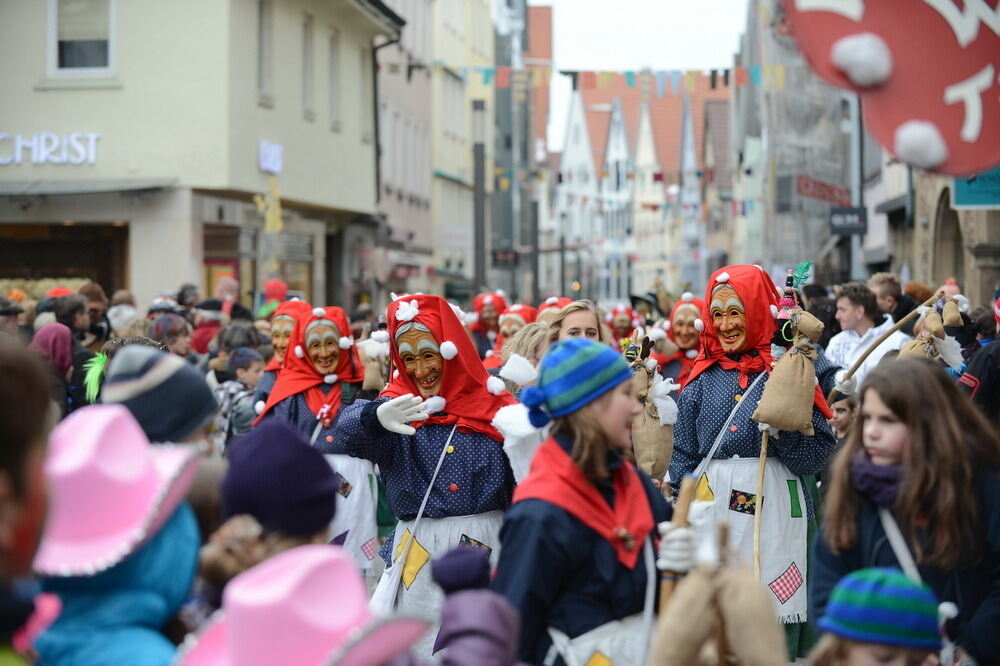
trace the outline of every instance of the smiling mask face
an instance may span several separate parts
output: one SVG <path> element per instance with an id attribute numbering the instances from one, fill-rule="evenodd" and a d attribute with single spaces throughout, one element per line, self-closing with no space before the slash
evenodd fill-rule
<path id="1" fill-rule="evenodd" d="M 443 360 L 438 342 L 429 331 L 423 331 L 414 326 L 396 336 L 396 345 L 403 365 L 403 369 L 417 387 L 421 397 L 426 398 L 438 395 L 441 387 L 443 372 Z"/>
<path id="2" fill-rule="evenodd" d="M 341 350 L 339 344 L 341 335 L 339 330 L 333 322 L 321 319 L 310 324 L 306 329 L 305 342 L 308 356 L 314 367 L 320 374 L 327 375 L 335 373 L 338 366 Z"/>
<path id="3" fill-rule="evenodd" d="M 710 312 L 715 330 L 724 352 L 728 354 L 745 351 L 748 338 L 746 313 L 744 304 L 734 289 L 728 285 L 723 285 L 713 290 L 710 308 Z"/>
<path id="4" fill-rule="evenodd" d="M 287 315 L 277 315 L 271 323 L 271 327 L 270 336 L 275 360 L 280 363 L 283 359 L 288 347 L 289 341 L 295 322 L 293 318 Z"/>
<path id="5" fill-rule="evenodd" d="M 679 348 L 684 350 L 693 349 L 697 347 L 699 340 L 699 332 L 695 326 L 695 321 L 699 316 L 698 307 L 692 304 L 678 307 L 671 322 L 671 326 L 676 344 Z"/>

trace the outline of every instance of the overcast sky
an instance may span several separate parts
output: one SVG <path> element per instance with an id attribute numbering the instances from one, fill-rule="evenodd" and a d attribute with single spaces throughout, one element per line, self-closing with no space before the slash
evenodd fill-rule
<path id="1" fill-rule="evenodd" d="M 747 0 L 584 0 L 529 0 L 529 5 L 549 5 L 553 7 L 554 55 L 556 69 L 588 70 L 689 69 L 706 69 L 730 67 L 746 22 Z M 571 88 L 569 78 L 555 74 L 552 78 L 548 141 L 550 150 L 562 150 Z"/>

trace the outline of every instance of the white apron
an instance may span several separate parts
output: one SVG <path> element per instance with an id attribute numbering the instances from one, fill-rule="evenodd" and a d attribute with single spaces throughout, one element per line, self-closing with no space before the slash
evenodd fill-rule
<path id="1" fill-rule="evenodd" d="M 552 666 L 560 656 L 567 666 L 589 666 L 594 663 L 603 666 L 628 666 L 645 664 L 652 630 L 655 589 L 658 578 L 654 563 L 653 551 L 650 538 L 645 541 L 644 556 L 647 578 L 643 612 L 618 620 L 608 622 L 574 638 L 551 626 L 547 628 L 552 644 L 544 660 L 544 666 Z"/>
<path id="2" fill-rule="evenodd" d="M 763 509 L 761 527 L 761 583 L 767 587 L 779 621 L 783 623 L 805 623 L 807 616 L 806 567 L 807 539 L 807 509 L 802 481 L 776 457 L 768 457 L 765 466 L 764 501 L 756 497 L 759 458 L 711 459 L 699 479 L 691 512 L 698 515 L 711 526 L 724 519 L 729 525 L 729 545 L 731 552 L 739 555 L 749 567 L 753 567 L 753 540 L 755 513 Z"/>
<path id="3" fill-rule="evenodd" d="M 379 549 L 376 517 L 377 503 L 377 482 L 373 464 L 367 460 L 340 454 L 323 454 L 331 468 L 341 476 L 341 483 L 336 500 L 336 512 L 330 527 L 330 539 L 345 548 L 365 574 L 370 573 L 373 560 Z"/>

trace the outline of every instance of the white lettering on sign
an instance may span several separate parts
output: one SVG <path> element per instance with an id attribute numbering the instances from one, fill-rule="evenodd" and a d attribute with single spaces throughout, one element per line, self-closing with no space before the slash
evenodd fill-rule
<path id="1" fill-rule="evenodd" d="M 963 141 L 973 143 L 978 140 L 981 129 L 983 112 L 982 93 L 992 87 L 994 72 L 993 64 L 988 65 L 971 77 L 965 80 L 946 87 L 944 93 L 944 101 L 948 104 L 963 102 L 965 114 L 960 136 Z"/>
<path id="2" fill-rule="evenodd" d="M 795 4 L 797 11 L 826 11 L 839 14 L 856 22 L 860 22 L 864 14 L 865 6 L 863 0 L 796 0 Z"/>
<path id="3" fill-rule="evenodd" d="M 0 165 L 19 165 L 26 162 L 34 164 L 66 164 L 79 165 L 96 163 L 96 146 L 101 133 L 87 132 L 78 132 L 62 135 L 46 132 L 29 135 L 0 133 Z"/>
<path id="4" fill-rule="evenodd" d="M 938 12 L 948 23 L 955 35 L 959 45 L 963 48 L 975 40 L 978 34 L 980 23 L 983 23 L 995 33 L 1000 35 L 1000 5 L 995 11 L 983 0 L 964 0 L 963 9 L 959 9 L 953 0 L 925 0 L 923 1 Z"/>

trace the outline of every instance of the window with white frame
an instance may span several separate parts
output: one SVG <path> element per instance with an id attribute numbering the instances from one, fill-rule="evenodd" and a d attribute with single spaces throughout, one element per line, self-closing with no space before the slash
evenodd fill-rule
<path id="1" fill-rule="evenodd" d="M 258 102 L 263 105 L 268 106 L 273 105 L 273 98 L 271 94 L 272 80 L 271 82 L 273 18 L 272 0 L 257 0 L 257 80 Z"/>
<path id="2" fill-rule="evenodd" d="M 61 75 L 107 75 L 113 71 L 114 63 L 113 35 L 116 0 L 49 0 L 49 27 L 51 62 L 51 73 Z"/>
<path id="3" fill-rule="evenodd" d="M 328 99 L 330 130 L 341 131 L 341 93 L 340 89 L 341 83 L 340 68 L 341 64 L 340 49 L 340 36 L 336 28 L 331 28 L 328 43 Z"/>
<path id="4" fill-rule="evenodd" d="M 302 32 L 302 99 L 303 117 L 307 120 L 311 121 L 315 119 L 313 86 L 314 74 L 314 20 L 312 15 L 307 13 L 303 15 Z"/>

